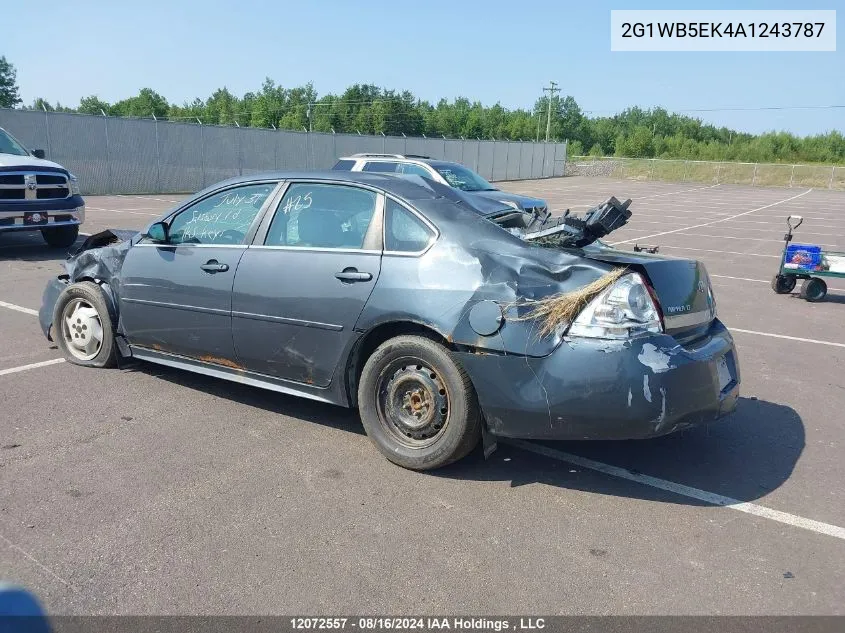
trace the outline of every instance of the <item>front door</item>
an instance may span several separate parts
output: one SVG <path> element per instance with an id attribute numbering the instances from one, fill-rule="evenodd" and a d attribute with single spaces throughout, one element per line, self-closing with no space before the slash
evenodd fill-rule
<path id="1" fill-rule="evenodd" d="M 122 286 L 120 292 L 120 318 L 130 345 L 191 357 L 222 365 L 232 365 L 235 361 L 231 330 L 231 304 L 233 280 L 240 260 L 246 248 L 245 241 L 262 208 L 276 186 L 276 182 L 231 187 L 208 196 L 175 213 L 169 222 L 168 243 L 155 243 L 146 238 L 130 249 L 122 266 Z"/>
<path id="2" fill-rule="evenodd" d="M 355 324 L 379 277 L 381 258 L 380 211 L 383 205 L 383 195 L 365 188 L 336 184 L 296 182 L 291 184 L 280 202 L 262 242 L 247 249 L 241 260 L 235 280 L 232 309 L 234 344 L 238 361 L 248 369 L 279 378 L 322 387 L 328 386 L 337 365 L 350 342 Z"/>

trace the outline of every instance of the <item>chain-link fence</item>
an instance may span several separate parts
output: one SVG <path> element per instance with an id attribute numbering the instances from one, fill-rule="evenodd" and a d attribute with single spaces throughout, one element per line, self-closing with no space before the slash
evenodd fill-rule
<path id="1" fill-rule="evenodd" d="M 0 109 L 0 125 L 30 148 L 44 148 L 48 158 L 64 166 L 78 177 L 84 194 L 186 193 L 195 191 L 229 177 L 271 170 L 330 169 L 340 156 L 363 152 L 423 155 L 463 163 L 489 180 L 510 180 L 544 178 L 564 175 L 566 163 L 566 144 L 513 141 L 375 136 L 244 128 L 25 110 Z"/>
<path id="2" fill-rule="evenodd" d="M 584 156 L 571 156 L 566 166 L 566 175 L 601 176 L 638 180 L 658 180 L 678 182 L 696 182 L 718 184 L 741 184 L 755 186 L 784 187 L 807 187 L 827 189 L 845 190 L 845 166 L 749 163 L 682 160 L 611 158 L 603 158 Z"/>

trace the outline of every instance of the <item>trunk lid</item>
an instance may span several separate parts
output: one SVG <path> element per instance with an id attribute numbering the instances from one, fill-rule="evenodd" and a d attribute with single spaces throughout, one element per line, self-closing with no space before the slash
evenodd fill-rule
<path id="1" fill-rule="evenodd" d="M 585 257 L 603 262 L 629 266 L 645 273 L 655 293 L 664 321 L 665 331 L 683 342 L 694 339 L 706 332 L 716 315 L 716 306 L 707 270 L 703 263 L 696 260 L 673 258 L 645 253 L 624 252 L 595 243 L 582 250 Z"/>

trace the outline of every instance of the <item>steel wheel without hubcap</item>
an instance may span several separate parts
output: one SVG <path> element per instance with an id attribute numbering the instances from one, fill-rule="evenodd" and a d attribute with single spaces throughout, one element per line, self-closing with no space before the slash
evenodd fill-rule
<path id="1" fill-rule="evenodd" d="M 435 371 L 415 358 L 405 358 L 396 360 L 382 372 L 378 382 L 377 397 L 378 416 L 382 424 L 398 442 L 410 448 L 418 449 L 428 447 L 435 443 L 443 433 L 449 419 L 449 397 L 445 384 Z"/>
<path id="2" fill-rule="evenodd" d="M 62 313 L 61 329 L 68 351 L 79 360 L 88 361 L 96 357 L 102 347 L 103 339 L 103 328 L 100 316 L 96 309 L 83 298 L 73 298 L 65 307 Z"/>

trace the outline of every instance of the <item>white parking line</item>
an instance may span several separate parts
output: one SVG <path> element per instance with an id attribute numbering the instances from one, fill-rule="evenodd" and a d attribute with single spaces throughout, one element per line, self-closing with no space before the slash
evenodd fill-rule
<path id="1" fill-rule="evenodd" d="M 88 209 L 92 210 L 101 211 L 105 211 L 117 213 L 125 213 L 137 215 L 157 217 L 162 214 L 158 213 L 149 213 L 137 211 L 136 210 L 124 209 L 119 210 L 115 209 L 109 209 L 89 206 Z"/>
<path id="2" fill-rule="evenodd" d="M 753 282 L 759 283 L 770 284 L 771 280 L 758 279 L 741 277 L 730 276 L 710 273 L 709 276 L 712 277 Z M 832 286 L 828 284 L 828 289 L 831 290 L 845 290 L 845 289 L 836 286 Z"/>
<path id="3" fill-rule="evenodd" d="M 673 195 L 677 195 L 689 192 L 699 191 L 705 189 L 711 189 L 719 187 L 721 185 L 717 184 L 715 185 L 705 186 L 682 190 L 676 191 L 666 192 L 645 196 L 638 196 L 635 200 L 656 198 L 668 196 Z"/>
<path id="4" fill-rule="evenodd" d="M 21 312 L 27 314 L 37 316 L 39 311 L 13 304 L 2 301 L 0 301 L 0 307 L 2 307 Z"/>
<path id="5" fill-rule="evenodd" d="M 65 362 L 65 358 L 59 358 L 57 359 L 53 359 L 46 361 L 38 362 L 16 367 L 0 370 L 0 376 L 11 374 L 56 364 Z"/>
<path id="6" fill-rule="evenodd" d="M 845 343 L 832 342 L 806 338 L 796 337 L 785 335 L 743 329 L 730 327 L 730 332 L 736 332 L 745 333 L 762 336 L 816 344 L 845 348 Z"/>
<path id="7" fill-rule="evenodd" d="M 731 254 L 745 256 L 767 257 L 772 258 L 780 258 L 782 255 L 775 255 L 740 252 L 717 250 L 704 249 L 669 245 L 660 245 L 660 249 L 672 249 L 696 251 L 712 253 L 727 254 Z M 638 238 L 638 241 L 644 238 Z"/>
<path id="8" fill-rule="evenodd" d="M 764 238 L 759 238 L 735 236 L 689 233 L 677 233 L 680 235 L 695 237 L 716 238 L 723 239 L 746 240 L 783 243 L 784 239 Z M 837 249 L 844 248 L 842 245 L 836 244 L 813 242 L 814 245 L 832 247 Z"/>
<path id="9" fill-rule="evenodd" d="M 812 192 L 812 189 L 809 189 L 804 192 L 783 200 L 772 203 L 747 211 L 727 217 L 712 221 L 700 224 L 662 232 L 656 234 L 648 235 L 612 243 L 614 246 L 619 244 L 628 243 L 660 236 L 671 234 L 724 222 L 756 212 L 782 204 L 801 197 Z"/>
<path id="10" fill-rule="evenodd" d="M 118 195 L 115 197 L 126 198 L 133 198 L 151 200 L 169 203 L 171 204 L 175 204 L 180 200 L 171 200 L 154 197 L 139 195 Z M 185 198 L 186 197 L 190 194 L 186 194 Z"/>
<path id="11" fill-rule="evenodd" d="M 714 274 L 710 273 L 709 276 L 712 277 L 723 278 L 735 280 L 740 280 L 744 281 L 764 283 L 769 284 L 771 280 L 764 280 L 748 278 Z"/>
<path id="12" fill-rule="evenodd" d="M 799 528 L 845 540 L 845 528 L 821 522 L 747 502 L 742 501 L 648 475 L 639 474 L 626 469 L 521 440 L 508 439 L 499 441 L 505 444 L 594 471 L 659 489 L 714 505 L 750 514 Z"/>

